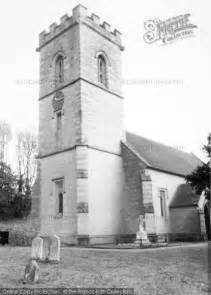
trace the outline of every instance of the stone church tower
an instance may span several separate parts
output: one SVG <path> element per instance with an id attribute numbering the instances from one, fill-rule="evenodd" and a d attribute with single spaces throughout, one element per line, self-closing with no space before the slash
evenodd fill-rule
<path id="1" fill-rule="evenodd" d="M 59 25 L 53 22 L 48 33 L 42 32 L 39 39 L 40 67 L 39 128 L 40 196 L 40 206 L 41 234 L 57 234 L 65 243 L 99 243 L 113 241 L 115 236 L 120 232 L 121 222 L 120 209 L 123 196 L 124 179 L 123 174 L 120 141 L 124 140 L 123 117 L 123 99 L 121 95 L 121 54 L 122 48 L 120 34 L 117 30 L 111 31 L 110 25 L 105 22 L 101 24 L 98 16 L 93 14 L 88 16 L 86 7 L 79 5 L 73 9 L 71 17 L 64 15 Z"/>

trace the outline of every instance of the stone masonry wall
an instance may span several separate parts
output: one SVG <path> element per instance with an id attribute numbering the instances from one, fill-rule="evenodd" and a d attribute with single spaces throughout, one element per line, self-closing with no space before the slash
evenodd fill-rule
<path id="1" fill-rule="evenodd" d="M 41 234 L 56 234 L 62 238 L 62 242 L 74 243 L 74 239 L 77 233 L 77 200 L 76 171 L 76 149 L 57 154 L 50 157 L 43 158 L 41 163 L 42 163 L 41 195 Z M 55 180 L 63 179 L 64 186 L 63 201 L 63 216 L 58 215 L 58 204 L 57 200 L 58 196 L 56 193 Z"/>
<path id="2" fill-rule="evenodd" d="M 140 171 L 146 167 L 138 158 L 134 153 L 126 144 L 122 143 L 121 147 L 122 151 L 123 166 L 125 177 L 125 182 L 124 191 L 127 196 L 127 200 L 124 205 L 124 209 L 122 212 L 122 217 L 124 220 L 124 231 L 128 231 L 128 233 L 136 233 L 138 230 L 139 220 L 139 216 L 144 214 L 143 197 L 141 183 L 141 175 Z"/>
<path id="3" fill-rule="evenodd" d="M 120 98 L 108 93 L 108 92 L 98 88 L 94 87 L 86 82 L 82 81 L 81 84 L 82 93 L 81 94 L 81 107 L 82 113 L 81 126 L 82 142 L 88 144 L 90 147 L 102 149 L 104 151 L 113 153 L 120 154 L 120 141 L 124 139 L 123 120 L 123 102 Z"/>
<path id="4" fill-rule="evenodd" d="M 39 154 L 41 165 L 41 191 L 40 195 L 41 219 L 41 233 L 53 232 L 70 240 L 75 237 L 82 237 L 96 232 L 90 229 L 90 198 L 97 198 L 98 194 L 89 193 L 95 190 L 97 179 L 103 179 L 106 165 L 112 168 L 112 176 L 114 180 L 117 176 L 119 186 L 114 182 L 113 190 L 108 196 L 109 202 L 108 206 L 118 209 L 114 203 L 120 198 L 122 190 L 121 172 L 120 141 L 124 139 L 123 122 L 123 110 L 121 92 L 121 64 L 120 51 L 124 49 L 121 44 L 120 34 L 117 30 L 111 31 L 110 25 L 105 22 L 101 24 L 99 18 L 93 14 L 89 16 L 84 6 L 79 5 L 73 9 L 71 18 L 66 15 L 62 17 L 59 26 L 53 22 L 48 33 L 42 32 L 39 39 L 40 65 L 40 72 L 41 86 L 40 84 Z M 56 198 L 54 191 L 54 179 L 63 177 L 65 185 L 64 200 L 64 209 L 63 216 L 55 216 Z M 101 52 L 106 58 L 107 68 L 108 88 L 98 83 L 97 66 L 97 56 Z M 56 127 L 56 114 L 52 104 L 58 92 L 63 96 L 64 100 L 62 108 L 62 125 L 59 133 Z M 55 60 L 60 53 L 64 58 L 64 81 L 56 89 L 55 80 Z M 89 171 L 92 175 L 96 160 L 97 159 L 97 169 L 91 183 L 89 177 Z M 118 233 L 117 226 L 111 227 L 111 232 Z M 95 154 L 90 163 L 88 154 Z M 98 183 L 103 195 L 104 189 L 102 184 Z M 88 149 L 95 151 L 87 153 Z M 119 219 L 115 222 L 119 225 Z M 102 226 L 99 230 L 104 231 Z"/>
<path id="5" fill-rule="evenodd" d="M 47 97 L 40 101 L 39 112 L 39 156 L 41 157 L 53 153 L 67 149 L 76 145 L 80 143 L 81 135 L 81 118 L 80 95 L 80 86 L 79 82 L 75 83 L 75 84 L 68 87 L 63 90 L 64 98 L 64 104 L 62 110 L 62 127 L 59 134 L 57 133 L 56 122 L 56 114 L 52 106 L 53 94 Z"/>
<path id="6" fill-rule="evenodd" d="M 122 81 L 121 78 L 121 58 L 120 51 L 119 47 L 106 39 L 105 39 L 103 35 L 97 33 L 85 25 L 80 25 L 80 50 L 81 54 L 80 65 L 81 77 L 91 82 L 96 84 L 100 87 L 104 88 L 98 81 L 98 69 L 97 58 L 98 54 L 102 54 L 105 56 L 107 68 L 107 90 L 111 91 L 120 96 L 122 95 L 121 86 Z"/>
<path id="7" fill-rule="evenodd" d="M 88 157 L 88 148 L 85 146 L 78 146 L 76 149 L 76 177 L 77 209 L 77 236 L 82 237 L 80 236 L 85 236 L 89 234 L 89 204 L 88 191 L 89 179 L 88 162 L 89 164 Z"/>
<path id="8" fill-rule="evenodd" d="M 200 218 L 199 213 L 196 206 L 188 207 L 170 208 L 170 234 L 171 240 L 183 240 L 181 241 L 188 240 L 200 240 L 201 238 Z"/>
<path id="9" fill-rule="evenodd" d="M 70 29 L 51 41 L 51 42 L 46 44 L 40 51 L 40 98 L 41 98 L 49 94 L 55 90 L 55 61 L 58 54 L 62 54 L 64 57 L 64 81 L 61 87 L 75 80 L 80 77 L 80 62 L 79 33 L 79 27 L 80 26 L 76 25 Z"/>
<path id="10" fill-rule="evenodd" d="M 109 243 L 114 242 L 115 238 L 125 230 L 123 227 L 122 210 L 120 209 L 124 208 L 124 201 L 126 197 L 124 193 L 124 177 L 123 173 L 122 160 L 121 156 L 116 155 L 89 148 L 89 196 L 88 194 L 89 201 L 89 231 L 90 243 Z"/>

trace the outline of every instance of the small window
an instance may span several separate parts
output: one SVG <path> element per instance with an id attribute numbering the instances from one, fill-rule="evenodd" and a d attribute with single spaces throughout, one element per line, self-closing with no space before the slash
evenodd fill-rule
<path id="1" fill-rule="evenodd" d="M 160 190 L 160 204 L 161 212 L 161 216 L 166 217 L 167 215 L 166 200 L 166 194 L 167 194 L 166 190 Z"/>
<path id="2" fill-rule="evenodd" d="M 61 112 L 57 112 L 56 116 L 57 120 L 57 131 L 60 131 L 62 127 L 62 113 Z"/>
<path id="3" fill-rule="evenodd" d="M 63 215 L 63 202 L 64 186 L 64 179 L 59 179 L 54 181 L 55 186 L 55 190 L 56 204 L 57 209 L 56 207 L 56 213 L 60 215 Z"/>
<path id="4" fill-rule="evenodd" d="M 106 61 L 105 59 L 101 54 L 98 58 L 98 81 L 104 85 L 105 86 L 107 86 L 107 76 Z"/>
<path id="5" fill-rule="evenodd" d="M 0 231 L 0 244 L 1 244 L 3 245 L 8 244 L 9 236 L 9 232 L 7 231 Z"/>
<path id="6" fill-rule="evenodd" d="M 59 197 L 58 195 L 59 199 L 59 208 L 58 212 L 59 214 L 63 214 L 63 193 L 59 193 Z"/>
<path id="7" fill-rule="evenodd" d="M 59 55 L 56 60 L 55 67 L 56 84 L 56 87 L 60 86 L 64 81 L 64 59 L 62 55 Z"/>

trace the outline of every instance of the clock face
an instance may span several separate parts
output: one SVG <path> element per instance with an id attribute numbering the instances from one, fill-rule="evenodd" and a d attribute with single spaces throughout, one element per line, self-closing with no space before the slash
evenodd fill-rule
<path id="1" fill-rule="evenodd" d="M 54 97 L 55 102 L 56 101 L 59 101 L 63 98 L 59 97 Z"/>
<path id="2" fill-rule="evenodd" d="M 54 95 L 54 100 L 58 101 L 64 99 L 64 95 L 63 92 L 59 91 L 55 93 L 57 94 Z"/>

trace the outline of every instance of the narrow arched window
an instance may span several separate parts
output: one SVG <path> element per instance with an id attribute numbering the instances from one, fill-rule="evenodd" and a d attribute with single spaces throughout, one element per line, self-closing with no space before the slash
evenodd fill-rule
<path id="1" fill-rule="evenodd" d="M 59 214 L 63 214 L 63 193 L 59 193 L 59 197 L 58 195 L 59 199 L 59 205 L 58 212 Z"/>
<path id="2" fill-rule="evenodd" d="M 103 55 L 99 55 L 98 58 L 98 81 L 104 85 L 105 86 L 107 86 L 107 76 L 106 61 Z"/>
<path id="3" fill-rule="evenodd" d="M 56 116 L 57 122 L 56 121 L 57 126 L 57 130 L 58 132 L 61 131 L 62 127 L 62 113 L 61 112 L 57 112 Z"/>
<path id="4" fill-rule="evenodd" d="M 62 55 L 59 55 L 56 60 L 55 67 L 56 82 L 56 86 L 58 86 L 62 83 L 64 82 L 64 59 Z"/>
<path id="5" fill-rule="evenodd" d="M 63 178 L 61 179 L 54 180 L 54 184 L 55 188 L 54 187 L 55 197 L 55 211 L 56 215 L 58 215 L 62 216 L 63 214 L 64 193 L 64 180 Z"/>

